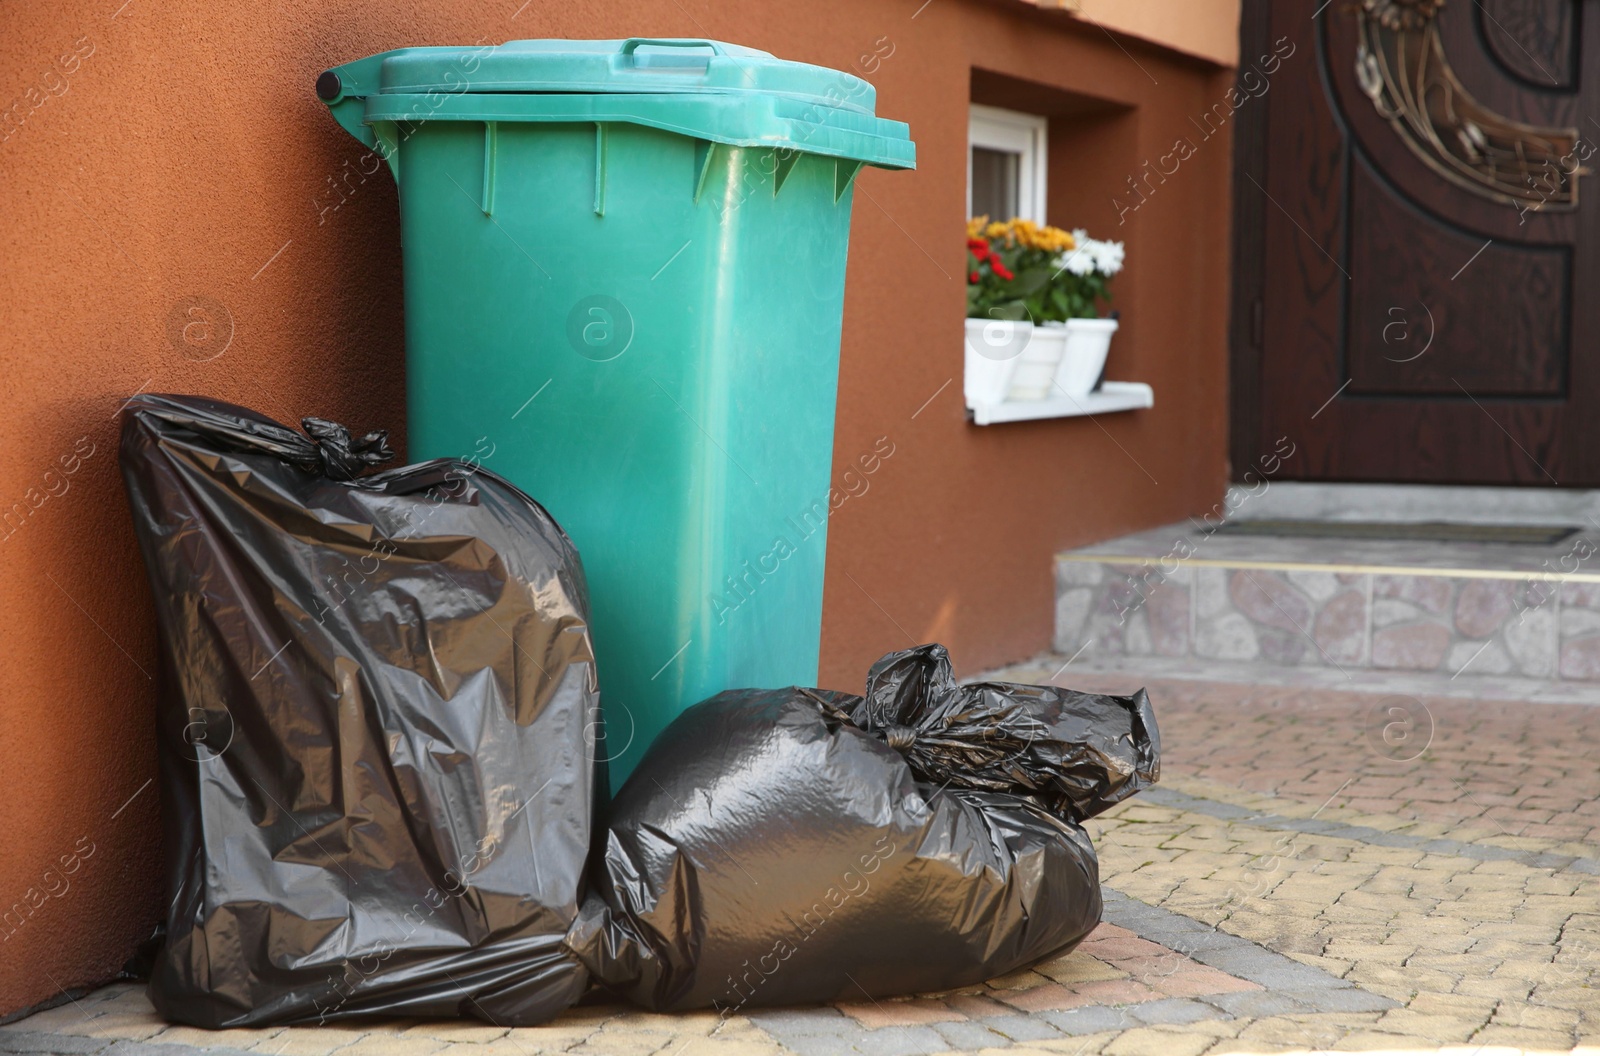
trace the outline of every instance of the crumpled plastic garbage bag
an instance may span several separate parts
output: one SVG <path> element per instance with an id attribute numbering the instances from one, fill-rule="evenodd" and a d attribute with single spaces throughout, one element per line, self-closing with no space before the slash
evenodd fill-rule
<path id="1" fill-rule="evenodd" d="M 476 1016 L 502 1025 L 539 1023 L 574 1003 L 589 986 L 586 970 L 562 941 L 581 906 L 598 789 L 594 742 L 600 719 L 583 572 L 576 549 L 541 506 L 475 461 L 438 460 L 367 476 L 358 474 L 391 457 L 382 433 L 355 438 L 335 423 L 306 418 L 307 436 L 240 407 L 201 398 L 145 395 L 130 401 L 123 428 L 122 468 L 157 612 L 161 674 L 157 717 L 170 909 L 149 987 L 154 1005 L 168 1019 L 210 1028 L 325 1021 L 359 1015 Z"/>
<path id="2" fill-rule="evenodd" d="M 796 688 L 725 692 L 686 711 L 659 736 L 613 802 L 607 844 L 596 860 L 594 889 L 569 940 L 598 981 L 659 1012 L 711 1007 L 727 1015 L 746 1008 L 934 991 L 982 982 L 1071 949 L 1098 924 L 1102 908 L 1095 851 L 1080 823 L 1158 780 L 1159 734 L 1146 694 L 1123 697 L 1002 683 L 957 684 L 943 646 L 927 645 L 886 656 L 871 669 L 864 696 Z"/>

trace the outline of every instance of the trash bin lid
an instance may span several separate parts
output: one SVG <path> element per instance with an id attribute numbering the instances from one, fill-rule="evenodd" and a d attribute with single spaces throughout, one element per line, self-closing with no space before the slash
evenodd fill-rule
<path id="1" fill-rule="evenodd" d="M 570 92 L 763 94 L 781 96 L 871 115 L 874 111 L 875 90 L 871 84 L 851 74 L 816 65 L 779 59 L 767 52 L 712 40 L 677 38 L 635 38 L 624 40 L 519 40 L 492 47 L 418 47 L 388 53 L 382 67 L 380 90 L 385 93 L 454 92 Z"/>
<path id="2" fill-rule="evenodd" d="M 741 145 L 791 146 L 799 151 L 855 158 L 869 164 L 898 168 L 914 168 L 914 148 L 905 123 L 876 118 L 874 86 L 855 75 L 825 67 L 780 59 L 756 49 L 698 38 L 631 38 L 623 40 L 524 40 L 495 45 L 402 48 L 326 70 L 317 81 L 318 94 L 347 129 L 348 101 L 365 100 L 362 122 L 445 120 L 618 120 L 646 124 L 710 140 Z"/>

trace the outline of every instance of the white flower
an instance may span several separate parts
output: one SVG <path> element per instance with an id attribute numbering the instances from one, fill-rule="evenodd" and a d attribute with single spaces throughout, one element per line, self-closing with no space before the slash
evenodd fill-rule
<path id="1" fill-rule="evenodd" d="M 1077 247 L 1057 260 L 1057 267 L 1065 269 L 1080 277 L 1096 273 L 1109 277 L 1116 275 L 1122 268 L 1125 257 L 1125 243 L 1092 239 L 1084 229 L 1073 229 L 1072 234 Z"/>
<path id="2" fill-rule="evenodd" d="M 1097 267 L 1092 253 L 1080 242 L 1077 248 L 1065 254 L 1056 261 L 1057 268 L 1063 268 L 1080 277 L 1092 274 Z"/>
<path id="3" fill-rule="evenodd" d="M 1121 270 L 1125 256 L 1124 242 L 1092 241 L 1091 252 L 1094 257 L 1096 269 L 1108 277 L 1115 275 Z"/>

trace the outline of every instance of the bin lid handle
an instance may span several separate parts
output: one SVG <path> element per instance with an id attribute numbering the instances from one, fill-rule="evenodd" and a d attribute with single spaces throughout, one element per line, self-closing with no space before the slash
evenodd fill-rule
<path id="1" fill-rule="evenodd" d="M 639 47 L 644 46 L 678 48 L 707 49 L 716 57 L 726 58 L 730 55 L 720 43 L 706 39 L 694 38 L 629 38 L 623 42 L 620 53 L 625 58 L 631 60 L 632 67 L 637 68 L 638 60 L 635 54 Z"/>

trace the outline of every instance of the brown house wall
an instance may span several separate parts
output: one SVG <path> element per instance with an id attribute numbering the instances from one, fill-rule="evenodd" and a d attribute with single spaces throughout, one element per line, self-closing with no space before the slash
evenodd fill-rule
<path id="1" fill-rule="evenodd" d="M 1202 512 L 1225 483 L 1225 328 L 1229 146 L 1219 137 L 1200 145 L 1120 226 L 1112 195 L 1131 203 L 1125 180 L 1196 134 L 1187 121 L 1225 96 L 1228 72 L 1022 4 L 957 0 L 716 5 L 699 0 L 639 0 L 628 5 L 508 0 L 393 6 L 352 3 L 74 0 L 59 4 L 7 4 L 0 13 L 0 100 L 17 99 L 0 152 L 0 198 L 8 211 L 0 273 L 5 410 L 0 422 L 0 685 L 5 717 L 0 776 L 0 1015 L 111 975 L 161 912 L 152 718 L 156 631 L 115 463 L 117 407 L 134 390 L 200 392 L 256 406 L 288 422 L 310 413 L 403 433 L 402 304 L 395 191 L 386 174 L 362 180 L 359 148 L 316 103 L 311 84 L 324 66 L 396 46 L 549 36 L 707 35 L 842 69 L 892 43 L 875 73 L 880 113 L 911 122 L 921 161 L 917 173 L 865 172 L 856 197 L 836 446 L 838 471 L 887 434 L 897 449 L 831 525 L 822 683 L 855 688 L 871 658 L 914 640 L 944 640 L 967 672 L 1045 649 L 1053 620 L 1050 557 L 1055 550 Z M 1051 219 L 1128 241 L 1130 268 L 1115 284 L 1124 324 L 1113 351 L 1112 376 L 1152 383 L 1158 406 L 1137 414 L 978 428 L 965 423 L 960 383 L 966 114 L 973 66 L 1048 86 L 1063 115 L 1052 130 Z M 226 312 L 218 331 L 182 330 L 192 296 Z"/>

